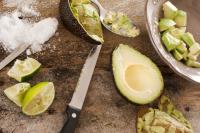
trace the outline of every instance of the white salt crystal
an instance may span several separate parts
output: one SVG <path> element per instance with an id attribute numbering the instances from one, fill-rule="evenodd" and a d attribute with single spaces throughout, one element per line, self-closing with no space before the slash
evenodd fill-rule
<path id="1" fill-rule="evenodd" d="M 22 15 L 26 17 L 38 16 L 41 14 L 33 9 L 33 5 L 37 4 L 37 0 L 4 0 L 3 2 L 4 6 L 9 7 L 15 7 L 18 11 L 22 12 Z"/>
<path id="2" fill-rule="evenodd" d="M 34 53 L 42 50 L 42 44 L 43 44 L 51 38 L 55 33 L 57 29 L 58 23 L 57 19 L 55 18 L 47 18 L 40 21 L 36 23 L 31 23 L 25 20 L 24 20 L 18 18 L 20 14 L 18 12 L 14 12 L 14 13 L 1 16 L 0 19 L 0 41 L 4 49 L 10 52 L 16 48 L 21 44 L 31 44 L 31 49 L 32 53 Z"/>

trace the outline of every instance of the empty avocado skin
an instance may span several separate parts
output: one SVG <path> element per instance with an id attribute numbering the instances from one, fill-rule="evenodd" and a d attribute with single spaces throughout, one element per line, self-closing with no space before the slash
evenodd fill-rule
<path id="1" fill-rule="evenodd" d="M 66 27 L 70 31 L 74 34 L 88 42 L 90 42 L 90 43 L 98 45 L 102 43 L 100 42 L 99 42 L 91 38 L 81 26 L 78 21 L 74 16 L 71 10 L 70 4 L 70 0 L 62 0 L 60 1 L 59 10 L 61 19 Z"/>
<path id="2" fill-rule="evenodd" d="M 178 132 L 185 133 L 192 133 L 194 132 L 190 123 L 183 115 L 180 111 L 178 111 L 175 107 L 171 102 L 171 101 L 168 97 L 164 96 L 162 96 L 160 100 L 159 107 L 159 109 L 155 109 L 149 108 L 145 113 L 144 111 L 142 115 L 138 116 L 137 125 L 137 133 L 180 133 Z M 140 112 L 139 113 L 140 115 Z"/>

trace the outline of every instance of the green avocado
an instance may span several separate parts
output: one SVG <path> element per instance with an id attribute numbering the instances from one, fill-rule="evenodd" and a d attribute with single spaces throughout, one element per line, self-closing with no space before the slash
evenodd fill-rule
<path id="1" fill-rule="evenodd" d="M 114 50 L 112 57 L 112 65 L 115 82 L 118 89 L 121 93 L 124 96 L 131 101 L 138 104 L 145 104 L 149 103 L 153 101 L 157 98 L 159 97 L 163 90 L 163 78 L 158 68 L 149 58 L 132 48 L 127 45 L 121 44 Z"/>
<path id="2" fill-rule="evenodd" d="M 93 44 L 101 44 L 104 42 L 102 28 L 99 15 L 98 12 L 95 7 L 91 4 L 90 0 L 61 0 L 59 10 L 60 8 L 60 13 L 61 19 L 68 30 L 72 32 L 72 33 Z"/>

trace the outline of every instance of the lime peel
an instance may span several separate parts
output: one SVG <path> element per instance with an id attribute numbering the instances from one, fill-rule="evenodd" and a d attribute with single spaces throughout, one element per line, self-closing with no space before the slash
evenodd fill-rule
<path id="1" fill-rule="evenodd" d="M 27 91 L 31 86 L 29 83 L 19 83 L 15 85 L 8 88 L 4 90 L 4 94 L 12 101 L 17 105 L 21 107 L 22 105 L 23 100 L 24 96 Z"/>
<path id="2" fill-rule="evenodd" d="M 32 58 L 29 58 L 29 57 L 23 61 L 21 60 L 16 60 L 13 67 L 8 71 L 8 76 L 9 76 L 15 79 L 20 82 L 24 81 L 28 79 L 34 75 L 39 69 L 41 67 L 41 63 L 40 63 L 36 60 Z"/>
<path id="3" fill-rule="evenodd" d="M 39 83 L 33 87 L 29 89 L 29 90 L 26 94 L 23 101 L 22 110 L 23 113 L 30 116 L 34 116 L 42 113 L 45 112 L 52 103 L 55 96 L 55 92 L 53 83 L 51 82 L 43 82 Z"/>

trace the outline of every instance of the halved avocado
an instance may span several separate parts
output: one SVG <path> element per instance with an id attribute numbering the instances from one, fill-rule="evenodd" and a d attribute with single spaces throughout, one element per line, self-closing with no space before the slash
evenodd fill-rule
<path id="1" fill-rule="evenodd" d="M 128 99 L 133 102 L 139 104 L 145 104 L 149 103 L 153 101 L 157 98 L 159 97 L 163 90 L 163 78 L 158 68 L 149 58 L 144 55 L 130 47 L 127 45 L 121 44 L 113 51 L 112 62 L 113 72 L 116 84 L 118 89 L 121 93 L 123 95 Z"/>
<path id="2" fill-rule="evenodd" d="M 100 20 L 98 13 L 98 11 L 91 5 L 89 0 L 61 0 L 60 3 L 60 17 L 67 29 L 76 35 L 89 42 L 93 44 L 101 44 L 104 42 L 103 37 L 102 28 Z M 88 12 L 90 14 L 89 10 L 93 10 L 94 11 L 92 15 L 95 15 L 95 17 L 88 16 Z M 80 19 L 79 15 L 82 15 L 83 17 L 87 17 L 87 20 Z M 94 20 L 96 20 L 97 24 L 95 26 L 97 27 L 94 27 Z M 87 24 L 84 22 L 90 22 L 91 24 Z M 86 11 L 82 12 L 83 9 L 88 11 Z M 83 3 L 78 4 L 76 3 L 81 2 Z M 84 14 L 79 14 L 82 13 Z M 90 25 L 90 26 L 86 26 L 89 25 Z M 92 29 L 93 28 L 95 29 Z"/>

